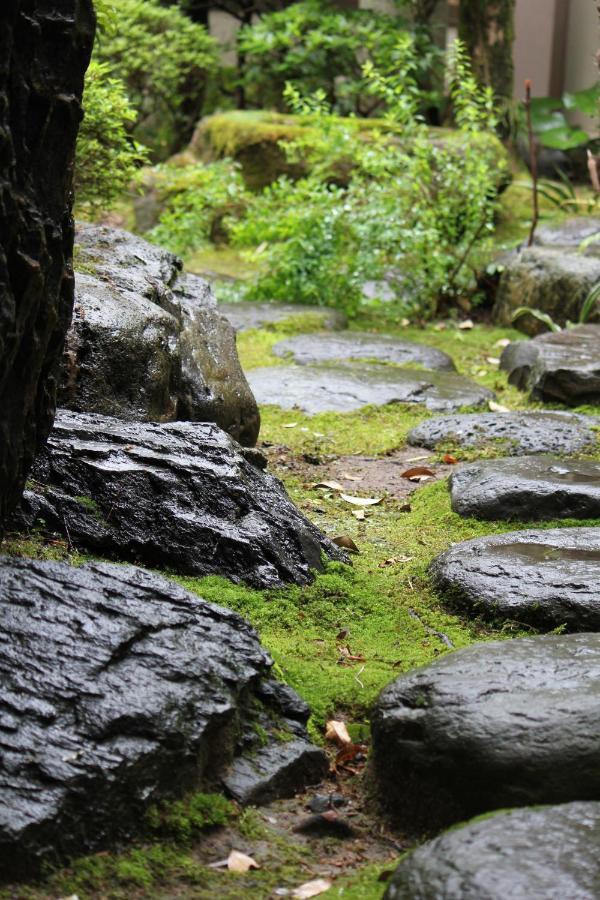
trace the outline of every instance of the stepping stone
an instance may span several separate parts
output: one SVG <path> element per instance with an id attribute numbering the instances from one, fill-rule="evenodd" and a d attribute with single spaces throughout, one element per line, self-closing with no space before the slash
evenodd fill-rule
<path id="1" fill-rule="evenodd" d="M 327 330 L 340 330 L 347 327 L 347 318 L 345 314 L 335 309 L 299 304 L 288 304 L 272 302 L 246 302 L 242 301 L 238 303 L 219 303 L 218 310 L 229 321 L 236 331 L 243 331 L 267 327 L 290 319 L 299 317 L 309 319 L 312 325 Z"/>
<path id="2" fill-rule="evenodd" d="M 484 900 L 505 900 L 512 898 L 529 900 L 598 900 L 600 884 L 600 802 L 574 802 L 554 806 L 503 811 L 479 821 L 468 823 L 424 844 L 403 858 L 387 887 L 383 900 Z"/>
<path id="3" fill-rule="evenodd" d="M 140 830 L 148 807 L 165 797 L 173 798 L 188 790 L 213 789 L 236 773 L 246 759 L 251 766 L 255 753 L 269 755 L 270 768 L 263 766 L 262 796 L 283 797 L 319 782 L 329 769 L 324 752 L 308 742 L 305 725 L 309 710 L 291 690 L 270 678 L 272 661 L 249 624 L 233 612 L 209 603 L 159 575 L 128 566 L 100 563 L 77 567 L 60 563 L 0 557 L 0 743 L 0 879 L 36 876 L 46 860 L 52 864 L 79 853 L 99 850 Z"/>
<path id="4" fill-rule="evenodd" d="M 477 644 L 451 653 L 426 666 L 401 675 L 382 691 L 371 714 L 372 746 L 369 768 L 371 781 L 383 807 L 399 827 L 417 835 L 500 808 L 569 802 L 577 800 L 600 800 L 600 634 L 577 634 L 525 638 Z"/>
<path id="5" fill-rule="evenodd" d="M 515 519 L 523 521 L 565 518 L 587 519 L 600 518 L 600 463 L 586 460 L 566 461 L 558 457 L 546 456 L 533 456 L 523 459 L 513 458 L 480 461 L 463 467 L 452 473 L 450 480 L 452 510 L 464 516 L 472 516 L 483 519 Z"/>
<path id="6" fill-rule="evenodd" d="M 559 411 L 527 411 L 525 412 L 464 414 L 431 418 L 421 423 L 410 431 L 407 439 L 409 444 L 434 450 L 441 445 L 446 446 L 472 448 L 484 447 L 498 441 L 502 453 L 517 456 L 541 453 L 555 453 L 572 454 L 592 449 L 596 444 L 598 435 L 594 429 L 600 425 L 600 418 Z"/>
<path id="7" fill-rule="evenodd" d="M 581 527 L 543 530 L 526 530 L 474 539 L 453 546 L 434 560 L 430 568 L 432 578 L 446 605 L 456 611 L 493 620 L 507 619 L 526 623 L 537 628 L 548 629 L 565 626 L 568 631 L 585 631 L 600 630 L 600 528 Z"/>
<path id="8" fill-rule="evenodd" d="M 413 342 L 399 340 L 390 336 L 356 332 L 344 332 L 336 334 L 323 334 L 301 335 L 277 343 L 273 348 L 275 355 L 282 357 L 291 355 L 294 361 L 300 364 L 327 362 L 338 360 L 370 360 L 400 364 L 416 364 L 425 368 L 449 371 L 457 371 L 453 361 L 446 353 L 431 347 Z"/>
<path id="9" fill-rule="evenodd" d="M 528 391 L 532 399 L 576 405 L 600 401 L 600 325 L 585 325 L 557 333 L 543 334 L 530 341 L 514 342 L 505 348 L 501 357 L 501 368 L 508 372 L 508 381 L 523 391 Z"/>
<path id="10" fill-rule="evenodd" d="M 22 528 L 43 524 L 66 535 L 76 546 L 154 567 L 165 567 L 189 575 L 218 575 L 264 588 L 289 583 L 308 583 L 323 566 L 322 556 L 345 561 L 346 556 L 296 509 L 279 481 L 263 470 L 267 460 L 256 450 L 245 450 L 219 428 L 209 423 L 127 423 L 104 416 L 73 413 L 59 410 L 48 443 L 40 452 L 31 471 L 31 490 L 26 490 L 15 526 Z"/>
<path id="11" fill-rule="evenodd" d="M 350 412 L 371 404 L 380 406 L 395 402 L 423 404 L 432 411 L 454 410 L 467 406 L 482 406 L 495 397 L 493 392 L 459 375 L 364 364 L 360 365 L 339 365 L 271 367 L 250 370 L 247 374 L 248 381 L 259 405 L 274 404 L 286 409 L 297 408 L 311 415 L 321 412 Z"/>

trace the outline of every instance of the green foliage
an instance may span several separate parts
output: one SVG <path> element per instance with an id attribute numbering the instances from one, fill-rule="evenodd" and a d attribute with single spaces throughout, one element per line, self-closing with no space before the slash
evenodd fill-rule
<path id="1" fill-rule="evenodd" d="M 108 65 L 93 61 L 87 71 L 83 100 L 84 116 L 79 132 L 74 183 L 77 202 L 94 208 L 109 207 L 126 189 L 138 167 L 146 158 L 145 150 L 130 137 L 129 129 L 137 117 L 128 99 L 123 84 L 118 78 L 110 76 Z"/>
<path id="2" fill-rule="evenodd" d="M 258 246 L 266 264 L 247 292 L 251 298 L 283 299 L 337 306 L 354 315 L 362 302 L 362 283 L 387 279 L 406 313 L 426 318 L 436 313 L 441 301 L 451 301 L 475 285 L 468 261 L 475 246 L 492 231 L 498 173 L 475 141 L 493 129 L 495 121 L 489 90 L 477 88 L 460 45 L 455 53 L 451 70 L 453 99 L 458 118 L 460 143 L 433 143 L 418 111 L 416 43 L 404 34 L 397 43 L 398 68 L 386 73 L 366 63 L 364 71 L 372 93 L 385 99 L 391 122 L 402 135 L 402 142 L 374 130 L 366 142 L 343 120 L 335 120 L 325 109 L 322 91 L 304 99 L 294 87 L 285 93 L 296 114 L 307 118 L 320 137 L 310 148 L 301 136 L 281 144 L 290 162 L 309 160 L 309 174 L 295 182 L 283 177 L 250 202 L 247 216 L 232 226 L 233 241 L 242 246 Z M 334 164 L 345 156 L 353 161 L 350 184 L 339 184 Z"/>
<path id="3" fill-rule="evenodd" d="M 241 29 L 238 40 L 238 47 L 244 59 L 243 82 L 249 98 L 262 107 L 274 105 L 283 108 L 285 84 L 292 81 L 304 96 L 321 89 L 328 104 L 336 113 L 370 115 L 383 101 L 369 99 L 362 63 L 368 60 L 376 67 L 387 69 L 395 65 L 398 36 L 408 28 L 404 19 L 371 11 L 343 11 L 326 2 L 305 0 L 284 10 L 265 15 L 254 24 Z M 425 29 L 417 27 L 415 34 L 417 49 L 420 99 L 423 110 L 441 105 L 441 54 Z"/>
<path id="4" fill-rule="evenodd" d="M 230 801 L 218 794 L 195 793 L 184 800 L 151 807 L 146 816 L 146 821 L 150 830 L 163 838 L 167 838 L 182 843 L 188 843 L 200 832 L 213 827 L 224 826 L 230 822 L 235 813 L 234 808 Z"/>
<path id="5" fill-rule="evenodd" d="M 600 295 L 600 281 L 590 289 L 582 305 L 576 322 L 567 321 L 565 327 L 568 329 L 587 323 L 592 315 L 596 311 Z M 560 325 L 556 323 L 550 315 L 538 309 L 527 306 L 521 306 L 516 309 L 511 318 L 513 323 L 525 315 L 529 315 L 546 325 L 550 331 L 557 333 L 563 330 Z"/>
<path id="6" fill-rule="evenodd" d="M 588 144 L 593 138 L 581 127 L 570 124 L 566 116 L 567 112 L 578 112 L 595 119 L 598 114 L 598 105 L 600 101 L 600 82 L 589 88 L 576 92 L 564 94 L 562 98 L 533 98 L 531 106 L 533 131 L 542 147 L 566 151 Z"/>
<path id="7" fill-rule="evenodd" d="M 161 212 L 158 225 L 149 232 L 147 237 L 177 253 L 186 254 L 198 249 L 210 242 L 217 243 L 227 239 L 231 217 L 243 215 L 249 199 L 238 165 L 228 160 L 222 160 L 207 165 L 199 164 L 180 166 L 167 164 L 155 168 L 152 172 L 152 188 L 157 194 Z"/>
<path id="8" fill-rule="evenodd" d="M 95 59 L 105 64 L 114 77 L 123 79 L 128 97 L 136 112 L 133 132 L 140 141 L 151 148 L 155 155 L 162 158 L 178 149 L 189 139 L 201 112 L 208 73 L 216 68 L 216 45 L 204 27 L 193 22 L 176 7 L 164 7 L 156 0 L 120 0 L 115 6 L 115 16 L 111 18 L 109 12 L 110 2 L 103 0 L 101 23 L 105 26 L 98 36 L 94 53 Z"/>

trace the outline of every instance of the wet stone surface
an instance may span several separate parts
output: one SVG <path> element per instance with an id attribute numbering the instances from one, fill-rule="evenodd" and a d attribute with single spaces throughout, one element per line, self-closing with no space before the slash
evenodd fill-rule
<path id="1" fill-rule="evenodd" d="M 307 364 L 340 360 L 358 360 L 365 359 L 398 364 L 416 364 L 428 369 L 451 371 L 456 371 L 454 363 L 448 354 L 429 346 L 408 341 L 403 341 L 390 336 L 348 331 L 337 334 L 324 334 L 302 335 L 279 342 L 272 348 L 275 355 L 282 357 L 292 356 L 294 361 L 301 364 Z"/>
<path id="2" fill-rule="evenodd" d="M 26 491 L 14 525 L 21 529 L 45 522 L 45 526 L 63 534 L 78 547 L 155 567 L 163 566 L 192 576 L 213 574 L 263 587 L 311 581 L 313 570 L 322 570 L 321 554 L 334 559 L 345 559 L 344 554 L 296 509 L 279 481 L 261 469 L 266 461 L 257 450 L 245 450 L 215 425 L 204 423 L 125 423 L 109 417 L 79 414 L 61 410 L 47 446 L 37 458 L 33 468 L 31 489 Z"/>
<path id="3" fill-rule="evenodd" d="M 600 803 L 575 802 L 536 809 L 525 809 L 502 812 L 483 820 L 466 824 L 423 845 L 403 859 L 392 877 L 383 900 L 485 900 L 506 900 L 511 897 L 534 900 L 596 900 L 600 883 Z"/>
<path id="4" fill-rule="evenodd" d="M 600 463 L 586 460 L 569 461 L 553 456 L 531 456 L 526 458 L 487 460 L 467 465 L 452 474 L 450 481 L 452 509 L 461 515 L 487 519 L 512 519 L 528 521 L 563 518 L 589 519 L 600 518 Z"/>
<path id="5" fill-rule="evenodd" d="M 298 408 L 311 415 L 321 412 L 349 412 L 370 404 L 381 406 L 391 402 L 420 403 L 433 411 L 451 411 L 466 406 L 482 406 L 494 397 L 493 393 L 468 379 L 454 374 L 364 364 L 363 365 L 285 366 L 254 369 L 247 373 L 248 381 L 259 404 L 273 404 L 287 409 Z"/>
<path id="6" fill-rule="evenodd" d="M 550 629 L 561 626 L 570 631 L 600 631 L 600 528 L 580 528 L 528 530 L 480 538 L 457 544 L 434 560 L 430 570 L 436 587 L 446 605 L 456 611 L 497 621 L 505 619 L 526 623 L 537 628 Z"/>
<path id="7" fill-rule="evenodd" d="M 511 343 L 502 353 L 501 366 L 508 374 L 509 382 L 522 390 L 529 392 L 532 399 L 553 402 L 557 401 L 570 405 L 598 402 L 600 398 L 600 325 L 584 325 L 557 333 L 543 334 L 529 341 Z"/>
<path id="8" fill-rule="evenodd" d="M 541 453 L 559 453 L 570 454 L 592 449 L 597 442 L 597 432 L 593 430 L 600 425 L 600 418 L 565 412 L 543 411 L 528 411 L 524 412 L 464 414 L 432 418 L 421 423 L 408 433 L 408 444 L 434 449 L 438 446 L 476 448 L 496 443 L 500 452 L 516 456 Z"/>
<path id="9" fill-rule="evenodd" d="M 293 304 L 261 302 L 240 302 L 238 303 L 219 303 L 218 310 L 232 325 L 236 331 L 243 331 L 267 327 L 292 318 L 309 317 L 323 329 L 335 331 L 347 328 L 347 317 L 340 311 L 321 307 L 299 304 Z"/>
<path id="10" fill-rule="evenodd" d="M 370 777 L 385 810 L 399 826 L 417 836 L 495 809 L 586 800 L 600 800 L 600 769 L 597 762 L 600 733 L 600 634 L 578 634 L 524 638 L 478 644 L 449 654 L 431 664 L 398 677 L 380 693 L 371 716 L 373 746 L 370 761 Z"/>
<path id="11" fill-rule="evenodd" d="M 307 742 L 301 701 L 289 689 L 269 679 L 272 662 L 249 624 L 232 612 L 208 603 L 156 574 L 131 567 L 96 563 L 77 568 L 59 563 L 0 557 L 0 670 L 3 687 L 0 702 L 0 878 L 33 877 L 45 862 L 62 862 L 72 854 L 96 850 L 128 838 L 143 828 L 145 811 L 155 801 L 206 785 L 214 790 L 242 760 L 258 750 L 257 726 L 268 739 L 271 769 L 263 774 L 263 796 L 285 796 L 319 781 L 327 765 L 324 753 Z"/>

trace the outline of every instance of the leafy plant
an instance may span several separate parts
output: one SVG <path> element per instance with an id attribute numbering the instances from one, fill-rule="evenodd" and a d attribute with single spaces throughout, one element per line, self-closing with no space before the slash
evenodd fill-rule
<path id="1" fill-rule="evenodd" d="M 303 96 L 308 96 L 319 90 L 323 91 L 329 108 L 336 113 L 368 115 L 381 108 L 384 98 L 370 98 L 367 89 L 367 80 L 361 65 L 368 60 L 376 67 L 387 70 L 394 66 L 398 38 L 408 27 L 406 19 L 366 10 L 352 11 L 336 9 L 331 3 L 304 0 L 286 9 L 262 16 L 254 25 L 242 27 L 238 39 L 238 50 L 243 59 L 243 82 L 247 99 L 260 107 L 274 106 L 284 109 L 285 83 L 292 82 Z M 421 111 L 439 107 L 442 101 L 442 54 L 433 41 L 427 29 L 417 26 L 414 30 Z"/>
<path id="2" fill-rule="evenodd" d="M 203 26 L 193 22 L 176 7 L 163 7 L 158 0 L 119 0 L 117 15 L 110 15 L 110 0 L 101 0 L 101 28 L 93 55 L 97 61 L 103 63 L 113 77 L 122 79 L 131 103 L 136 112 L 135 120 L 131 122 L 131 129 L 136 138 L 151 148 L 156 157 L 163 158 L 183 146 L 189 139 L 201 112 L 208 73 L 214 70 L 217 64 L 216 44 Z"/>
<path id="3" fill-rule="evenodd" d="M 582 305 L 578 318 L 576 322 L 567 321 L 565 328 L 568 329 L 587 323 L 596 308 L 598 300 L 600 300 L 600 282 L 598 282 L 589 291 Z M 510 319 L 513 323 L 525 315 L 529 315 L 546 325 L 550 331 L 557 333 L 563 330 L 559 324 L 548 314 L 538 309 L 527 306 L 517 307 Z"/>
<path id="4" fill-rule="evenodd" d="M 146 159 L 146 151 L 129 135 L 129 129 L 137 116 L 128 99 L 122 82 L 109 74 L 108 66 L 93 60 L 87 71 L 83 100 L 84 116 L 79 132 L 74 183 L 77 202 L 93 210 L 109 207 L 126 189 L 139 167 Z"/>
<path id="5" fill-rule="evenodd" d="M 572 93 L 566 93 L 560 98 L 532 98 L 532 124 L 539 144 L 546 148 L 566 151 L 588 144 L 593 137 L 581 127 L 570 124 L 565 116 L 569 112 L 578 112 L 590 117 L 597 118 L 600 99 L 600 81 L 590 88 Z"/>

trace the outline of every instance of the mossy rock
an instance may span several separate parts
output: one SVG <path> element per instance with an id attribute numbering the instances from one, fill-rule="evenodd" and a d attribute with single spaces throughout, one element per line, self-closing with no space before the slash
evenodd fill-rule
<path id="1" fill-rule="evenodd" d="M 301 164 L 290 165 L 279 142 L 293 140 L 313 133 L 318 141 L 318 125 L 309 117 L 302 117 L 261 110 L 220 112 L 202 119 L 197 127 L 187 152 L 194 158 L 208 162 L 229 157 L 240 163 L 245 181 L 250 189 L 259 190 L 284 175 L 294 178 L 306 173 L 307 167 Z M 498 186 L 505 186 L 508 179 L 507 153 L 501 142 L 493 135 L 487 133 L 465 134 L 452 129 L 431 127 L 430 131 L 432 139 L 439 146 L 455 146 L 460 154 L 467 145 L 480 147 L 482 154 L 489 155 L 498 171 Z M 374 132 L 389 134 L 391 140 L 401 140 L 402 129 L 382 119 L 343 118 L 332 116 L 332 120 L 342 121 L 345 127 L 355 130 L 366 142 Z M 342 184 L 347 184 L 351 176 L 354 161 L 341 159 L 335 162 L 334 177 Z"/>

